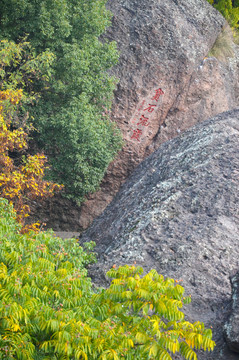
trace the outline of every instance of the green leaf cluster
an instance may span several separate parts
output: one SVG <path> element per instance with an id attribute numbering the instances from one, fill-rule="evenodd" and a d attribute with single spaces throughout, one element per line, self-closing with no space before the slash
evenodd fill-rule
<path id="1" fill-rule="evenodd" d="M 217 10 L 221 12 L 222 14 L 226 19 L 232 28 L 239 28 L 239 0 L 208 0 L 209 3 L 214 6 Z"/>
<path id="2" fill-rule="evenodd" d="M 95 260 L 94 255 L 91 251 L 93 244 L 89 243 L 87 252 L 78 246 L 76 239 L 64 241 L 60 238 L 56 238 L 49 232 L 34 233 L 21 235 L 19 225 L 14 218 L 14 214 L 5 199 L 1 199 L 0 204 L 0 334 L 0 359 L 42 359 L 48 356 L 54 358 L 55 354 L 68 354 L 65 350 L 66 344 L 72 337 L 77 335 L 76 330 L 82 326 L 77 322 L 86 319 L 90 313 L 88 302 L 92 293 L 90 280 L 86 276 L 85 265 Z M 55 345 L 51 346 L 51 350 L 47 350 L 47 343 L 51 339 Z"/>
<path id="3" fill-rule="evenodd" d="M 12 127 L 22 127 L 25 129 L 29 128 L 29 123 L 25 122 L 28 117 L 28 108 L 36 103 L 39 94 L 36 89 L 46 86 L 51 76 L 51 69 L 54 59 L 53 54 L 47 50 L 37 55 L 36 54 L 30 43 L 24 39 L 19 44 L 12 41 L 4 40 L 0 40 L 0 90 L 1 99 L 4 100 L 4 107 L 2 102 L 3 109 L 2 109 L 11 124 Z M 18 90 L 21 91 L 21 100 L 16 100 L 15 105 L 4 96 L 4 91 L 13 92 Z"/>
<path id="4" fill-rule="evenodd" d="M 210 329 L 205 329 L 202 322 L 191 323 L 185 320 L 182 310 L 183 304 L 190 302 L 190 298 L 184 296 L 184 289 L 172 279 L 163 277 L 153 270 L 144 276 L 142 267 L 126 266 L 117 269 L 113 268 L 106 274 L 113 279 L 109 288 L 93 290 L 90 280 L 87 276 L 85 265 L 95 260 L 91 251 L 93 243 L 87 245 L 88 250 L 83 250 L 74 239 L 64 241 L 48 232 L 20 234 L 20 225 L 16 223 L 12 209 L 4 199 L 0 199 L 0 359 L 39 360 L 76 360 L 81 359 L 94 360 L 145 360 L 151 359 L 168 360 L 173 359 L 175 353 L 179 353 L 187 360 L 197 360 L 196 349 L 213 350 L 215 344 L 212 340 L 212 333 Z"/>
<path id="5" fill-rule="evenodd" d="M 34 84 L 33 89 L 41 96 L 36 107 L 29 106 L 29 112 L 37 132 L 33 133 L 38 143 L 48 157 L 52 169 L 49 175 L 51 179 L 65 185 L 67 196 L 81 202 L 85 195 L 96 190 L 100 183 L 108 166 L 122 145 L 121 137 L 118 129 L 109 119 L 109 112 L 116 82 L 115 78 L 109 75 L 108 70 L 118 61 L 118 54 L 115 42 L 99 41 L 99 38 L 110 24 L 111 15 L 105 6 L 107 0 L 21 0 L 1 0 L 0 37 L 18 42 L 22 38 L 26 37 L 34 49 L 36 56 L 51 56 L 47 85 L 40 82 Z"/>
<path id="6" fill-rule="evenodd" d="M 1 89 L 24 89 L 27 94 L 32 93 L 33 84 L 36 80 L 49 81 L 49 77 L 51 76 L 50 70 L 55 56 L 47 50 L 38 55 L 37 56 L 30 43 L 23 39 L 19 44 L 12 41 L 4 40 L 0 40 L 0 83 Z"/>

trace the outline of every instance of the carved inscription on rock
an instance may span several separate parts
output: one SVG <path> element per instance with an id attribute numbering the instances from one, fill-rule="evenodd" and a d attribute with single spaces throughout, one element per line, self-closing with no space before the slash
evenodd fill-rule
<path id="1" fill-rule="evenodd" d="M 150 123 L 153 118 L 155 113 L 161 103 L 161 96 L 164 95 L 164 91 L 160 88 L 157 88 L 150 93 L 148 97 L 142 100 L 137 107 L 130 121 L 130 127 L 129 136 L 128 140 L 141 142 L 148 135 L 150 127 Z"/>

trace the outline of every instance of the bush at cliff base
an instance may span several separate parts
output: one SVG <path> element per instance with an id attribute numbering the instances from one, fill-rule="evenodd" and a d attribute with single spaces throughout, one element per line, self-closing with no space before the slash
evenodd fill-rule
<path id="1" fill-rule="evenodd" d="M 22 360 L 35 359 L 55 360 L 72 359 L 129 359 L 173 359 L 175 353 L 179 352 L 187 359 L 198 359 L 193 349 L 213 350 L 214 346 L 211 330 L 205 329 L 203 323 L 197 322 L 192 324 L 184 320 L 184 313 L 180 310 L 184 303 L 188 303 L 191 299 L 183 296 L 184 289 L 172 279 L 165 279 L 154 270 L 142 277 L 143 268 L 133 266 L 113 268 L 108 272 L 108 276 L 113 279 L 109 288 L 94 290 L 84 267 L 96 258 L 92 252 L 93 243 L 88 243 L 84 250 L 78 244 L 76 239 L 64 240 L 54 237 L 51 232 L 20 234 L 21 226 L 16 222 L 14 211 L 5 199 L 0 199 L 0 311 L 1 315 L 0 330 L 0 359 L 18 359 Z"/>

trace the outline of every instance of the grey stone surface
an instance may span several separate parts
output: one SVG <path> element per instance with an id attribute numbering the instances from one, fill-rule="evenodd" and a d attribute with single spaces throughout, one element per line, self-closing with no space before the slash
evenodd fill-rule
<path id="1" fill-rule="evenodd" d="M 223 338 L 223 325 L 230 312 L 231 290 L 229 276 L 234 274 L 239 268 L 238 246 L 239 236 L 238 188 L 239 184 L 239 110 L 233 110 L 201 123 L 174 139 L 163 144 L 136 168 L 133 174 L 124 184 L 112 202 L 103 213 L 83 235 L 81 242 L 92 240 L 97 242 L 96 249 L 99 253 L 99 263 L 91 268 L 90 272 L 95 282 L 103 284 L 105 280 L 104 272 L 114 264 L 136 263 L 142 265 L 147 270 L 154 268 L 165 276 L 181 279 L 188 295 L 192 294 L 192 303 L 184 309 L 192 321 L 200 320 L 212 328 L 217 346 L 213 353 L 200 353 L 199 359 L 230 360 L 238 359 L 238 356 L 229 350 Z"/>
<path id="2" fill-rule="evenodd" d="M 236 352 L 239 353 L 239 272 L 237 272 L 237 274 L 231 278 L 232 294 L 232 311 L 229 318 L 224 327 L 224 332 L 226 340 L 228 345 L 231 350 Z M 239 359 L 239 354 L 238 357 Z"/>

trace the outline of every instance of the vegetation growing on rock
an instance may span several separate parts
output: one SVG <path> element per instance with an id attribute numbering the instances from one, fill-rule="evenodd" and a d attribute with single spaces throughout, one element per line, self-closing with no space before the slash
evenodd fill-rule
<path id="1" fill-rule="evenodd" d="M 234 0 L 208 0 L 208 2 L 216 8 L 226 19 L 228 23 L 225 24 L 222 30 L 209 53 L 209 56 L 213 56 L 217 58 L 221 61 L 226 62 L 229 57 L 234 57 L 235 53 L 234 47 L 234 43 L 238 43 L 238 38 L 239 34 L 238 30 L 239 26 L 239 0 L 232 1 Z"/>

